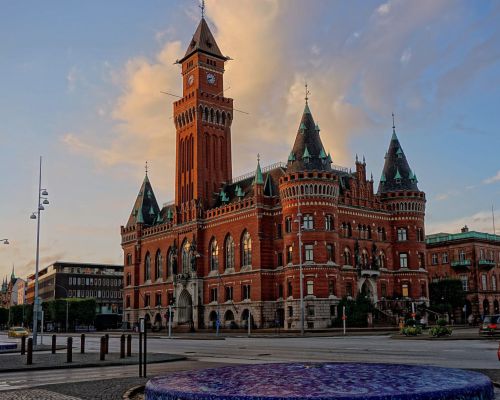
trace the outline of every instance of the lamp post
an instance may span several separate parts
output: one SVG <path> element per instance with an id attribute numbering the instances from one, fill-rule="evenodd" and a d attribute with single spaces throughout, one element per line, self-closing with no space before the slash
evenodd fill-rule
<path id="1" fill-rule="evenodd" d="M 300 199 L 298 196 L 297 217 L 294 222 L 298 223 L 298 233 L 297 233 L 299 244 L 299 274 L 300 296 L 300 321 L 301 335 L 304 336 L 304 314 L 305 314 L 304 310 L 303 287 L 303 273 L 302 268 L 303 270 L 302 261 L 302 215 L 300 209 Z"/>
<path id="2" fill-rule="evenodd" d="M 37 219 L 37 228 L 36 251 L 35 274 L 35 291 L 34 296 L 33 319 L 33 345 L 37 346 L 38 313 L 40 305 L 40 300 L 38 297 L 38 281 L 39 259 L 39 248 L 41 211 L 45 210 L 44 206 L 49 204 L 48 198 L 44 197 L 49 195 L 46 189 L 42 189 L 41 184 L 42 158 L 40 155 L 39 170 L 39 180 L 38 193 L 37 210 L 31 214 L 30 219 Z"/>

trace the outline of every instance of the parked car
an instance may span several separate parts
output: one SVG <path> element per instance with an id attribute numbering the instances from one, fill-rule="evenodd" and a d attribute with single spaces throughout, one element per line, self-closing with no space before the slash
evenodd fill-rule
<path id="1" fill-rule="evenodd" d="M 480 335 L 499 335 L 500 333 L 500 314 L 495 314 L 497 315 L 486 315 L 480 325 L 479 332 Z"/>
<path id="2" fill-rule="evenodd" d="M 29 332 L 26 328 L 22 327 L 11 327 L 8 331 L 8 337 L 25 337 L 29 336 Z"/>

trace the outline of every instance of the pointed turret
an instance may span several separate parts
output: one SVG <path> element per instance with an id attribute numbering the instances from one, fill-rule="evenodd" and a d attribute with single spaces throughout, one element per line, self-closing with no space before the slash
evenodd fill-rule
<path id="1" fill-rule="evenodd" d="M 264 183 L 263 177 L 260 164 L 260 159 L 258 156 L 258 162 L 256 170 L 255 177 L 253 183 L 263 185 Z"/>
<path id="2" fill-rule="evenodd" d="M 385 157 L 385 162 L 378 189 L 378 193 L 383 193 L 397 191 L 418 191 L 417 182 L 416 178 L 411 170 L 401 145 L 395 131 L 395 126 L 393 123 L 393 131 L 389 148 Z"/>
<path id="3" fill-rule="evenodd" d="M 325 151 L 319 135 L 320 130 L 314 121 L 307 99 L 293 148 L 288 159 L 288 166 L 287 171 L 294 172 L 310 170 L 331 170 L 330 163 Z"/>
<path id="4" fill-rule="evenodd" d="M 202 17 L 198 26 L 188 47 L 184 56 L 181 60 L 177 60 L 180 64 L 191 55 L 197 51 L 198 51 L 214 56 L 223 60 L 229 59 L 223 55 L 220 50 L 211 32 L 205 19 Z"/>
<path id="5" fill-rule="evenodd" d="M 11 278 L 11 282 L 15 282 L 16 278 L 15 275 L 14 264 L 12 267 Z"/>
<path id="6" fill-rule="evenodd" d="M 146 174 L 140 189 L 126 227 L 132 226 L 138 223 L 142 223 L 146 225 L 154 225 L 157 221 L 160 210 L 157 202 L 150 182 L 147 173 Z"/>

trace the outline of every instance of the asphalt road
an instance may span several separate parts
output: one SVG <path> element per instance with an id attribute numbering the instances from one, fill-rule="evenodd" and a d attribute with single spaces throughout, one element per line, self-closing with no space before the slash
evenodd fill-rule
<path id="1" fill-rule="evenodd" d="M 190 360 L 159 365 L 150 365 L 148 371 L 150 376 L 181 369 L 205 368 L 234 363 L 248 364 L 253 363 L 297 361 L 349 361 L 424 364 L 448 367 L 476 369 L 500 369 L 500 363 L 497 357 L 498 341 L 484 340 L 448 340 L 438 341 L 416 340 L 394 340 L 387 336 L 349 336 L 345 337 L 329 337 L 257 338 L 233 337 L 222 340 L 208 340 L 148 338 L 148 352 L 170 353 L 187 356 Z M 33 387 L 52 383 L 85 381 L 117 377 L 138 376 L 138 366 L 128 366 L 47 371 L 30 371 L 15 373 L 5 373 L 0 376 L 0 391 L 9 389 Z M 97 352 L 99 348 L 99 337 L 88 335 L 86 341 L 88 352 Z M 119 339 L 113 336 L 110 341 L 110 351 L 119 351 Z M 75 337 L 73 345 L 79 349 L 79 338 Z M 133 337 L 133 345 L 137 352 L 137 337 Z M 7 337 L 0 335 L 0 341 L 6 341 Z"/>

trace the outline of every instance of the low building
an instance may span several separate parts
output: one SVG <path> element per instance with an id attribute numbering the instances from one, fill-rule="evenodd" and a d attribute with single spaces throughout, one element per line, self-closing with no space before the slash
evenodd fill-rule
<path id="1" fill-rule="evenodd" d="M 63 298 L 94 298 L 97 303 L 97 313 L 102 314 L 117 313 L 121 315 L 122 311 L 123 265 L 93 264 L 87 263 L 62 262 L 58 261 L 39 271 L 39 296 L 42 302 Z M 28 276 L 26 299 L 26 303 L 33 303 L 34 299 L 34 288 L 35 274 Z"/>
<path id="2" fill-rule="evenodd" d="M 26 303 L 26 290 L 27 288 L 26 281 L 21 278 L 18 278 L 16 282 L 17 284 L 17 305 L 21 305 Z"/>
<path id="3" fill-rule="evenodd" d="M 500 292 L 499 288 L 500 268 L 500 235 L 471 231 L 465 226 L 460 233 L 451 234 L 447 233 L 440 233 L 426 236 L 429 277 L 431 281 L 437 281 L 441 279 L 452 278 L 460 279 L 466 294 L 466 316 L 472 315 L 476 319 L 483 315 L 494 313 L 500 313 Z"/>

